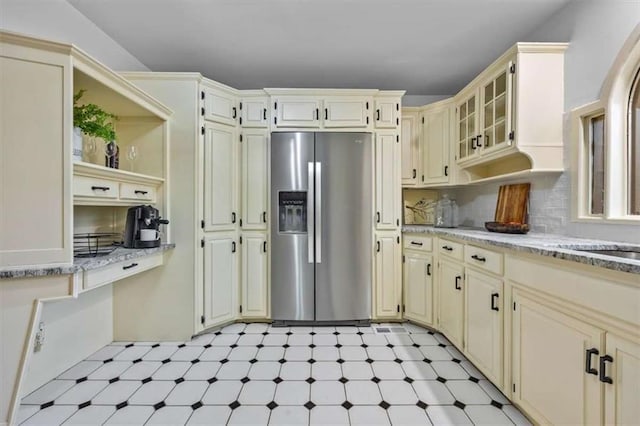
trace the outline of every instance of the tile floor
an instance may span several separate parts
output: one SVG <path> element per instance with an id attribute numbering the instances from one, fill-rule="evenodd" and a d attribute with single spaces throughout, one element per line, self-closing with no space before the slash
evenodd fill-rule
<path id="1" fill-rule="evenodd" d="M 377 335 L 371 327 L 294 327 L 276 328 L 266 324 L 238 324 L 228 326 L 217 332 L 201 335 L 186 343 L 116 342 L 101 349 L 23 399 L 18 420 L 22 425 L 119 424 L 221 425 L 225 424 L 282 425 L 374 425 L 529 424 L 519 411 L 494 387 L 442 335 L 411 324 L 404 324 L 408 334 Z"/>

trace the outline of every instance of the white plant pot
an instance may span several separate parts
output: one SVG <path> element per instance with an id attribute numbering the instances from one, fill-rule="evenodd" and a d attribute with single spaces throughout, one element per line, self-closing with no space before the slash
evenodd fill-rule
<path id="1" fill-rule="evenodd" d="M 83 161 L 83 141 L 82 132 L 79 127 L 74 127 L 73 132 L 73 161 Z"/>

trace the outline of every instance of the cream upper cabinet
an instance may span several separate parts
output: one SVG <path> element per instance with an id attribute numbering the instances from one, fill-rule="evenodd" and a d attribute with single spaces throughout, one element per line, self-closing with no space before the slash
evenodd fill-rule
<path id="1" fill-rule="evenodd" d="M 401 258 L 402 254 L 399 235 L 395 232 L 381 232 L 376 234 L 375 261 L 375 283 L 374 316 L 380 318 L 396 319 L 401 317 L 400 307 L 401 301 L 401 289 L 402 273 Z"/>
<path id="2" fill-rule="evenodd" d="M 464 266 L 456 262 L 452 262 L 447 260 L 440 260 L 439 266 L 438 283 L 438 296 L 439 328 L 457 347 L 463 348 L 464 303 Z"/>
<path id="3" fill-rule="evenodd" d="M 269 125 L 268 113 L 269 101 L 268 97 L 264 96 L 258 97 L 250 97 L 242 98 L 240 104 L 241 115 L 240 116 L 240 125 L 245 128 L 267 128 Z"/>
<path id="4" fill-rule="evenodd" d="M 433 276 L 435 272 L 432 255 L 413 251 L 406 251 L 403 257 L 404 261 L 404 277 L 403 284 L 405 304 L 404 307 L 404 317 L 422 323 L 429 325 L 433 325 Z"/>
<path id="5" fill-rule="evenodd" d="M 204 153 L 204 231 L 210 231 L 231 230 L 235 228 L 235 224 L 237 220 L 237 168 L 236 164 L 237 158 L 237 145 L 238 137 L 236 129 L 232 127 L 208 122 L 205 124 Z"/>
<path id="6" fill-rule="evenodd" d="M 324 99 L 323 123 L 325 128 L 364 128 L 368 127 L 370 120 L 370 110 L 372 107 L 372 98 L 345 97 L 337 98 L 328 98 Z"/>
<path id="7" fill-rule="evenodd" d="M 375 207 L 376 205 L 375 220 L 377 229 L 396 229 L 400 224 L 401 185 L 400 180 L 400 152 L 399 135 L 394 132 L 379 132 L 375 134 L 376 164 L 376 169 L 375 174 L 376 184 Z"/>
<path id="8" fill-rule="evenodd" d="M 204 251 L 204 319 L 203 324 L 205 328 L 210 327 L 234 320 L 237 316 L 239 306 L 238 301 L 238 258 L 239 250 L 237 241 L 233 232 L 208 233 L 203 239 Z"/>
<path id="9" fill-rule="evenodd" d="M 284 96 L 282 97 L 272 98 L 274 123 L 275 127 L 306 128 L 320 128 L 321 122 L 320 111 L 322 107 L 322 102 L 320 98 L 299 96 Z"/>
<path id="10" fill-rule="evenodd" d="M 413 186 L 417 184 L 419 175 L 421 173 L 420 160 L 420 134 L 418 126 L 418 115 L 417 111 L 409 110 L 403 107 L 400 132 L 401 138 L 401 172 L 402 186 Z"/>
<path id="11" fill-rule="evenodd" d="M 398 99 L 391 97 L 389 98 L 379 98 L 375 100 L 374 122 L 376 128 L 395 128 L 400 125 L 400 103 Z"/>
<path id="12" fill-rule="evenodd" d="M 203 117 L 207 120 L 223 124 L 234 126 L 237 124 L 239 114 L 237 97 L 231 93 L 220 89 L 203 85 L 201 89 L 202 111 Z"/>
<path id="13" fill-rule="evenodd" d="M 480 90 L 481 121 L 479 125 L 481 130 L 477 137 L 476 144 L 478 149 L 488 153 L 502 148 L 509 147 L 514 139 L 515 134 L 513 130 L 513 84 L 515 69 L 514 61 L 509 61 L 506 66 L 498 70 L 496 74 L 491 76 L 481 85 Z"/>
<path id="14" fill-rule="evenodd" d="M 464 330 L 465 328 L 465 353 L 474 364 L 495 384 L 499 387 L 503 387 L 503 310 L 503 285 L 502 280 L 474 270 L 467 267 L 466 274 Z"/>
<path id="15" fill-rule="evenodd" d="M 612 333 L 606 333 L 606 354 L 600 357 L 599 370 L 599 375 L 604 382 L 604 419 L 606 425 L 631 425 L 638 422 L 640 418 L 640 341 L 622 338 Z"/>
<path id="16" fill-rule="evenodd" d="M 244 129 L 241 135 L 242 155 L 242 228 L 249 230 L 253 229 L 258 230 L 266 230 L 267 226 L 267 213 L 268 209 L 267 190 L 269 160 L 268 156 L 269 150 L 269 134 L 267 130 L 249 129 Z"/>
<path id="17" fill-rule="evenodd" d="M 477 157 L 479 154 L 477 143 L 478 137 L 478 94 L 476 89 L 456 104 L 457 141 L 456 156 L 458 162 Z"/>
<path id="18" fill-rule="evenodd" d="M 422 130 L 422 166 L 421 183 L 427 184 L 442 183 L 448 183 L 450 178 L 449 149 L 451 142 L 450 134 L 451 122 L 451 109 L 449 103 L 442 104 L 438 102 L 438 105 L 427 109 L 424 112 L 421 120 Z"/>
<path id="19" fill-rule="evenodd" d="M 243 318 L 267 318 L 267 312 L 267 239 L 265 233 L 243 233 L 242 238 L 242 296 L 241 313 Z"/>
<path id="20" fill-rule="evenodd" d="M 514 291 L 515 310 L 513 314 L 512 338 L 513 382 L 513 401 L 518 404 L 538 423 L 555 424 L 600 424 L 602 416 L 600 397 L 601 384 L 598 379 L 598 357 L 604 334 L 601 330 L 548 307 L 523 293 Z"/>

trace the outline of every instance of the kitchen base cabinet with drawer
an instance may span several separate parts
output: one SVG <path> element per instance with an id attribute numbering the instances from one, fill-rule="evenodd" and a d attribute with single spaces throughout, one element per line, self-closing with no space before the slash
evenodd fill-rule
<path id="1" fill-rule="evenodd" d="M 434 273 L 433 258 L 431 254 L 411 251 L 406 251 L 403 258 L 404 264 L 404 296 L 405 300 L 403 312 L 405 318 L 427 325 L 432 326 L 434 322 L 433 319 L 434 314 L 433 309 L 433 277 Z"/>
<path id="2" fill-rule="evenodd" d="M 163 264 L 163 257 L 162 253 L 156 253 L 148 256 L 120 262 L 101 268 L 85 271 L 83 277 L 83 290 L 87 290 L 111 283 L 161 265 Z"/>
<path id="3" fill-rule="evenodd" d="M 454 345 L 461 349 L 463 348 L 464 303 L 464 266 L 458 263 L 442 259 L 439 263 L 438 284 L 438 324 L 439 328 Z"/>

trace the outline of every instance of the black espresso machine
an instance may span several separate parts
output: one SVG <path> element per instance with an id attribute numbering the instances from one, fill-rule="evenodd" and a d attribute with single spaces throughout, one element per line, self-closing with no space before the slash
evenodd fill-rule
<path id="1" fill-rule="evenodd" d="M 161 243 L 159 228 L 161 224 L 167 225 L 169 221 L 160 217 L 159 210 L 149 205 L 141 205 L 128 208 L 124 236 L 124 248 L 148 248 L 159 247 Z"/>

